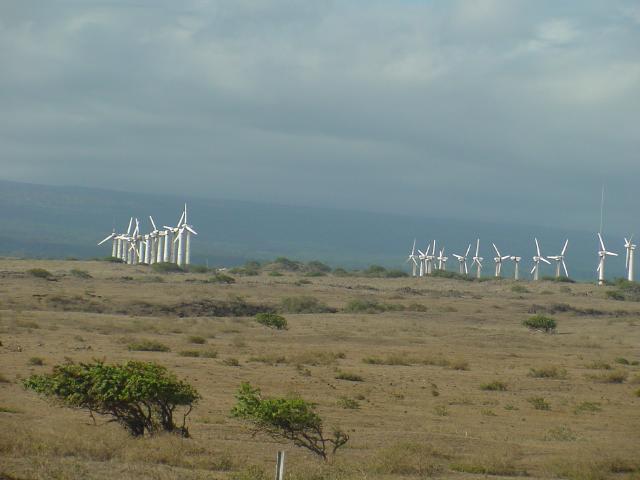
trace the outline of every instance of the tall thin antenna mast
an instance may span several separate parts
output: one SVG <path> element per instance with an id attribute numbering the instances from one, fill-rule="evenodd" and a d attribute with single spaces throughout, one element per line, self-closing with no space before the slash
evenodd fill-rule
<path id="1" fill-rule="evenodd" d="M 600 219 L 600 224 L 599 233 L 602 234 L 603 226 L 603 216 L 604 202 L 605 188 L 603 183 L 602 187 L 601 200 Z"/>

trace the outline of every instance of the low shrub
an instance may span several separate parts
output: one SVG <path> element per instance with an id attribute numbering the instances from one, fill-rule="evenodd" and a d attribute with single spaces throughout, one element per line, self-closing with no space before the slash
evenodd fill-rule
<path id="1" fill-rule="evenodd" d="M 338 399 L 337 404 L 340 407 L 346 409 L 359 409 L 360 405 L 358 401 L 349 397 L 343 396 Z"/>
<path id="2" fill-rule="evenodd" d="M 40 357 L 30 357 L 28 360 L 28 364 L 34 366 L 43 366 L 45 362 L 43 361 L 45 360 Z"/>
<path id="3" fill-rule="evenodd" d="M 189 265 L 184 269 L 190 273 L 206 273 L 210 271 L 211 270 L 207 267 L 203 265 Z"/>
<path id="4" fill-rule="evenodd" d="M 560 283 L 576 283 L 576 281 L 568 277 L 564 276 L 557 277 L 551 276 L 544 276 L 541 278 L 544 282 L 545 281 Z"/>
<path id="5" fill-rule="evenodd" d="M 620 370 L 615 371 L 611 371 L 597 375 L 590 375 L 589 378 L 598 382 L 605 383 L 615 383 L 617 384 L 622 383 L 626 380 L 628 376 L 627 372 Z"/>
<path id="6" fill-rule="evenodd" d="M 511 291 L 515 293 L 529 293 L 529 290 L 525 287 L 522 285 L 518 284 L 511 286 Z"/>
<path id="7" fill-rule="evenodd" d="M 222 362 L 224 365 L 229 366 L 236 367 L 240 366 L 240 363 L 238 359 L 234 357 L 228 357 L 230 358 L 223 359 Z"/>
<path id="8" fill-rule="evenodd" d="M 544 440 L 549 441 L 573 441 L 577 440 L 577 434 L 572 430 L 568 427 L 564 425 L 560 425 L 552 428 L 545 434 Z"/>
<path id="9" fill-rule="evenodd" d="M 528 402 L 532 405 L 534 409 L 546 411 L 551 410 L 551 405 L 542 397 L 532 397 L 528 399 Z"/>
<path id="10" fill-rule="evenodd" d="M 277 314 L 271 313 L 257 313 L 254 318 L 257 322 L 265 326 L 279 330 L 287 329 L 288 327 L 287 320 L 282 316 Z"/>
<path id="11" fill-rule="evenodd" d="M 590 402 L 586 401 L 581 403 L 574 408 L 574 414 L 591 413 L 600 412 L 602 409 L 600 403 L 596 402 Z"/>
<path id="12" fill-rule="evenodd" d="M 280 310 L 286 313 L 332 313 L 336 311 L 335 309 L 331 308 L 316 298 L 311 296 L 299 296 L 295 297 L 286 297 L 281 300 L 280 305 Z"/>
<path id="13" fill-rule="evenodd" d="M 72 269 L 70 272 L 71 275 L 78 278 L 85 279 L 89 279 L 94 278 L 87 271 L 83 270 L 76 269 Z"/>
<path id="14" fill-rule="evenodd" d="M 129 343 L 127 347 L 129 351 L 145 351 L 162 352 L 166 352 L 171 351 L 169 347 L 159 342 L 151 340 L 141 340 L 141 341 Z"/>
<path id="15" fill-rule="evenodd" d="M 358 374 L 347 372 L 339 372 L 335 377 L 336 379 L 349 381 L 356 382 L 363 382 L 364 380 L 362 376 Z"/>
<path id="16" fill-rule="evenodd" d="M 204 337 L 196 335 L 193 335 L 188 337 L 188 342 L 194 344 L 199 344 L 201 345 L 206 343 L 206 339 Z"/>
<path id="17" fill-rule="evenodd" d="M 626 298 L 623 292 L 622 292 L 618 290 L 609 290 L 605 292 L 605 296 L 609 299 L 619 301 L 624 301 Z"/>
<path id="18" fill-rule="evenodd" d="M 273 270 L 268 273 L 269 276 L 276 277 L 280 277 L 285 276 L 282 273 L 276 270 Z"/>
<path id="19" fill-rule="evenodd" d="M 372 299 L 354 299 L 349 302 L 344 309 L 345 312 L 354 313 L 381 313 L 389 311 L 399 311 L 404 310 L 404 306 L 399 304 L 394 304 L 382 303 Z"/>
<path id="20" fill-rule="evenodd" d="M 566 378 L 567 372 L 565 369 L 559 368 L 555 366 L 546 366 L 548 367 L 534 368 L 530 368 L 529 376 L 536 378 L 544 378 L 561 379 Z"/>
<path id="21" fill-rule="evenodd" d="M 26 271 L 31 276 L 38 278 L 46 279 L 50 279 L 53 278 L 53 274 L 47 270 L 42 268 L 33 268 Z"/>
<path id="22" fill-rule="evenodd" d="M 544 315 L 538 314 L 524 320 L 522 324 L 530 329 L 543 331 L 547 333 L 554 332 L 557 326 L 557 322 L 552 318 Z"/>
<path id="23" fill-rule="evenodd" d="M 316 272 L 327 273 L 331 272 L 331 267 L 319 261 L 310 261 L 306 263 L 305 269 L 309 272 Z"/>
<path id="24" fill-rule="evenodd" d="M 195 358 L 200 357 L 200 352 L 196 350 L 183 350 L 183 351 L 178 352 L 179 356 L 186 357 L 193 357 Z"/>
<path id="25" fill-rule="evenodd" d="M 170 273 L 185 272 L 181 267 L 174 263 L 166 262 L 160 262 L 152 264 L 152 271 L 159 273 Z"/>
<path id="26" fill-rule="evenodd" d="M 222 273 L 218 273 L 212 277 L 208 280 L 209 283 L 222 284 L 232 284 L 236 283 L 236 281 L 234 277 Z"/>
<path id="27" fill-rule="evenodd" d="M 611 365 L 601 360 L 596 360 L 584 366 L 590 369 L 606 370 L 610 370 L 612 369 Z"/>
<path id="28" fill-rule="evenodd" d="M 631 362 L 625 358 L 623 357 L 619 357 L 615 359 L 614 362 L 623 365 L 631 365 Z"/>
<path id="29" fill-rule="evenodd" d="M 480 390 L 491 391 L 506 391 L 507 389 L 507 384 L 501 381 L 497 380 L 496 380 L 489 383 L 482 384 L 480 388 L 482 389 Z"/>
<path id="30" fill-rule="evenodd" d="M 434 476 L 443 470 L 442 461 L 447 456 L 434 449 L 431 445 L 423 443 L 405 442 L 401 442 L 383 449 L 376 457 L 377 459 L 374 465 L 374 471 L 379 474 L 409 476 L 407 475 L 419 476 L 419 478 L 425 478 Z"/>

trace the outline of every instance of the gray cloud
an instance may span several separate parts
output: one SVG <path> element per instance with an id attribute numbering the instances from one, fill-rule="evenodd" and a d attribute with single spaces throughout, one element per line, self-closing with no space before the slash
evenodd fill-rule
<path id="1" fill-rule="evenodd" d="M 373 1 L 170 1 L 143 0 L 136 2 L 7 2 L 0 7 L 0 119 L 1 165 L 5 179 L 202 195 L 427 215 L 496 219 L 591 228 L 597 219 L 600 184 L 608 185 L 611 227 L 621 230 L 635 227 L 624 223 L 635 193 L 640 163 L 640 11 L 634 2 L 481 0 L 473 2 Z"/>

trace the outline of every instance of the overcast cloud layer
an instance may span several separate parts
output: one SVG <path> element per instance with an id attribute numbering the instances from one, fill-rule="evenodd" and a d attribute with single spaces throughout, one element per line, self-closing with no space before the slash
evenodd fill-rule
<path id="1" fill-rule="evenodd" d="M 640 230 L 637 189 L 640 169 L 640 6 L 637 1 L 519 1 L 515 0 L 423 1 L 203 1 L 25 1 L 0 3 L 0 177 L 10 180 L 174 193 L 367 210 L 597 228 L 601 183 L 607 184 L 607 223 L 616 231 Z"/>

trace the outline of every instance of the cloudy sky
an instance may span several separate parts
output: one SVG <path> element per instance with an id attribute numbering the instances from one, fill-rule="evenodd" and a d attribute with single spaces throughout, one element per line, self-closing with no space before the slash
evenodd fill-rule
<path id="1" fill-rule="evenodd" d="M 612 229 L 640 228 L 637 185 L 640 174 L 640 4 L 636 1 L 540 0 L 396 1 L 193 0 L 21 1 L 0 3 L 0 178 L 17 181 L 191 194 L 199 196 L 439 216 L 595 228 L 599 220 L 600 185 L 607 184 L 607 217 Z"/>

